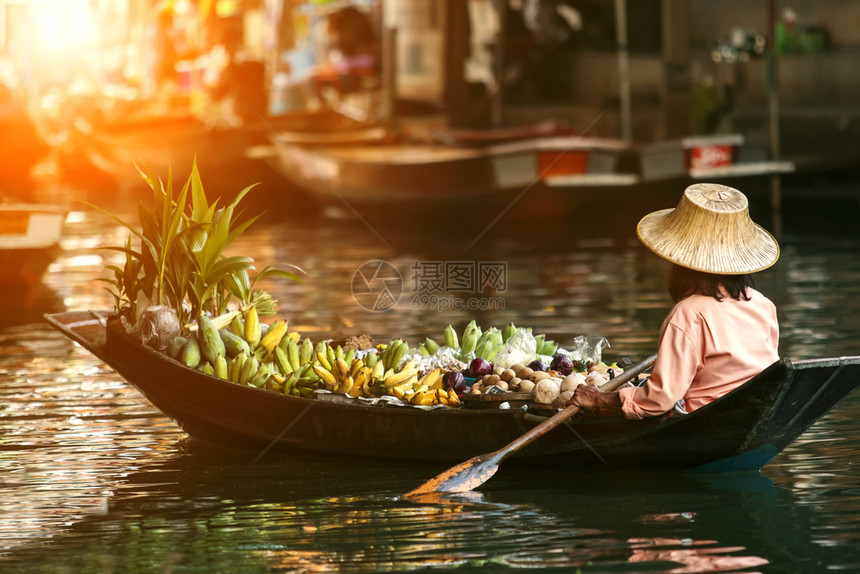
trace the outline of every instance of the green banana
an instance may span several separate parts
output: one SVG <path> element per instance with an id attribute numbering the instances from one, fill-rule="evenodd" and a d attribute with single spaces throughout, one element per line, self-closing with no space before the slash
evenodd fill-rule
<path id="1" fill-rule="evenodd" d="M 316 357 L 318 353 L 321 353 L 325 356 L 327 356 L 327 352 L 326 345 L 325 341 L 320 341 L 315 345 L 313 355 L 311 356 Z"/>
<path id="2" fill-rule="evenodd" d="M 263 388 L 268 380 L 268 375 L 260 375 L 251 379 L 249 384 L 257 388 Z"/>
<path id="3" fill-rule="evenodd" d="M 288 375 L 294 372 L 294 369 L 288 358 L 286 354 L 280 347 L 275 347 L 275 362 L 280 372 L 285 375 Z"/>
<path id="4" fill-rule="evenodd" d="M 294 372 L 287 375 L 283 383 L 282 393 L 286 395 L 290 394 L 295 385 L 297 378 Z"/>
<path id="5" fill-rule="evenodd" d="M 458 336 L 452 325 L 448 324 L 446 327 L 444 333 L 446 346 L 454 350 L 459 350 L 460 348 Z"/>
<path id="6" fill-rule="evenodd" d="M 425 343 L 424 344 L 423 342 L 418 345 L 418 349 L 419 353 L 423 356 L 428 356 L 431 354 L 427 349 Z"/>
<path id="7" fill-rule="evenodd" d="M 200 371 L 204 373 L 210 375 L 215 375 L 215 372 L 213 366 L 208 362 L 206 362 L 199 366 Z"/>
<path id="8" fill-rule="evenodd" d="M 435 354 L 439 350 L 440 346 L 436 341 L 431 338 L 427 337 L 424 342 L 424 346 L 430 355 Z"/>
<path id="9" fill-rule="evenodd" d="M 241 384 L 245 384 L 249 382 L 251 378 L 259 368 L 259 362 L 255 356 L 251 355 L 245 362 L 240 373 L 238 382 Z"/>
<path id="10" fill-rule="evenodd" d="M 344 362 L 348 365 L 352 364 L 353 358 L 354 360 L 355 351 L 354 349 L 350 349 L 350 350 L 346 352 L 343 358 Z"/>
<path id="11" fill-rule="evenodd" d="M 287 345 L 286 356 L 293 370 L 297 370 L 300 365 L 304 363 L 304 361 L 301 361 L 299 348 L 295 341 L 291 340 Z"/>
<path id="12" fill-rule="evenodd" d="M 247 357 L 247 354 L 241 353 L 231 359 L 228 365 L 228 380 L 234 382 L 238 382 L 238 374 L 241 370 L 243 364 Z"/>
<path id="13" fill-rule="evenodd" d="M 516 333 L 517 329 L 514 323 L 510 321 L 503 329 L 502 334 L 503 342 L 506 342 Z"/>
<path id="14" fill-rule="evenodd" d="M 299 358 L 301 363 L 306 363 L 311 361 L 314 355 L 314 346 L 310 339 L 306 337 L 302 342 L 299 350 L 300 350 Z"/>
<path id="15" fill-rule="evenodd" d="M 404 341 L 399 341 L 399 343 L 395 349 L 393 350 L 391 360 L 389 366 L 386 368 L 394 369 L 398 368 L 402 359 L 404 355 L 408 350 L 408 344 Z"/>
<path id="16" fill-rule="evenodd" d="M 545 340 L 539 353 L 539 354 L 547 356 L 551 356 L 555 354 L 558 348 L 558 344 L 554 341 L 550 340 Z"/>
<path id="17" fill-rule="evenodd" d="M 250 353 L 250 348 L 247 342 L 242 337 L 238 336 L 228 329 L 221 329 L 219 334 L 224 344 L 227 357 L 234 357 L 242 352 L 246 352 Z"/>
<path id="18" fill-rule="evenodd" d="M 543 348 L 544 343 L 545 339 L 545 334 L 539 334 L 534 337 L 535 338 L 536 346 L 536 352 L 540 354 Z"/>
<path id="19" fill-rule="evenodd" d="M 476 348 L 480 346 L 484 343 L 490 341 L 494 334 L 494 333 L 498 331 L 495 327 L 491 327 L 483 332 L 478 339 L 476 344 Z"/>
<path id="20" fill-rule="evenodd" d="M 377 363 L 379 359 L 379 354 L 375 351 L 371 351 L 364 356 L 364 361 L 366 365 L 372 369 Z"/>
<path id="21" fill-rule="evenodd" d="M 480 335 L 477 327 L 477 328 L 464 330 L 464 335 L 462 343 L 460 347 L 460 352 L 461 356 L 464 356 L 474 352 L 476 349 Z"/>
<path id="22" fill-rule="evenodd" d="M 392 339 L 386 346 L 384 350 L 382 356 L 384 369 L 387 370 L 392 368 L 392 360 L 394 356 L 402 341 L 399 339 Z"/>
<path id="23" fill-rule="evenodd" d="M 244 338 L 244 324 L 243 320 L 240 315 L 237 314 L 233 319 L 230 324 L 229 329 L 233 334 Z"/>
<path id="24" fill-rule="evenodd" d="M 189 337 L 186 341 L 186 343 L 181 353 L 181 362 L 188 367 L 193 368 L 197 368 L 201 361 L 201 353 L 199 343 L 195 337 Z"/>
<path id="25" fill-rule="evenodd" d="M 492 349 L 488 341 L 484 341 L 484 342 L 478 345 L 475 350 L 475 357 L 489 360 L 488 358 Z"/>

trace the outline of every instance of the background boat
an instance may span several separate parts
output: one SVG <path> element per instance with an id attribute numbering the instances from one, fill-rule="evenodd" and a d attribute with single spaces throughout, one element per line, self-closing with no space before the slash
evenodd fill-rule
<path id="1" fill-rule="evenodd" d="M 212 124 L 191 114 L 151 116 L 143 116 L 121 121 L 91 121 L 81 115 L 74 120 L 76 134 L 92 164 L 111 176 L 123 187 L 142 187 L 144 183 L 135 165 L 143 166 L 158 176 L 165 177 L 170 169 L 182 177 L 196 159 L 208 194 L 232 196 L 250 183 L 262 181 L 273 187 L 282 181 L 280 177 L 268 170 L 266 162 L 257 154 L 248 152 L 266 143 L 270 136 L 282 132 L 302 134 L 311 139 L 316 134 L 350 131 L 363 126 L 350 118 L 329 110 L 302 111 L 271 118 L 263 117 L 236 126 Z"/>
<path id="2" fill-rule="evenodd" d="M 277 152 L 275 167 L 283 177 L 307 193 L 330 215 L 356 217 L 387 222 L 396 221 L 464 218 L 473 225 L 483 218 L 492 218 L 511 207 L 522 194 L 532 189 L 538 190 L 553 186 L 585 188 L 626 187 L 638 181 L 635 174 L 624 171 L 630 147 L 619 140 L 573 136 L 535 137 L 517 138 L 509 142 L 478 146 L 460 146 L 413 140 L 394 143 L 335 144 L 324 146 L 312 146 L 271 136 L 270 140 Z M 547 198 L 537 197 L 538 211 L 551 210 L 557 207 L 547 203 Z"/>
<path id="3" fill-rule="evenodd" d="M 60 244 L 66 212 L 61 208 L 49 205 L 13 202 L 2 200 L 0 204 L 0 287 L 28 287 L 38 283 L 48 266 L 61 252 Z"/>

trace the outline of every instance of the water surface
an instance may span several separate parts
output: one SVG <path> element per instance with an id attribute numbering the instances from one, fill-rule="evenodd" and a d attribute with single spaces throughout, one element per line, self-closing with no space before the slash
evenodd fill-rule
<path id="1" fill-rule="evenodd" d="M 478 493 L 441 504 L 404 502 L 399 496 L 443 469 L 434 466 L 333 460 L 234 451 L 196 444 L 102 363 L 40 322 L 41 313 L 110 307 L 112 300 L 97 277 L 115 256 L 99 247 L 122 244 L 126 233 L 107 217 L 77 205 L 67 221 L 63 253 L 34 290 L 3 294 L 0 345 L 0 449 L 3 473 L 0 494 L 0 571 L 19 572 L 377 572 L 462 567 L 498 571 L 525 569 L 595 572 L 813 572 L 860 570 L 860 397 L 849 397 L 758 474 L 727 476 L 639 473 L 536 473 L 506 467 Z M 486 326 L 515 321 L 569 344 L 576 335 L 600 335 L 610 340 L 607 356 L 641 358 L 653 351 L 659 326 L 671 304 L 664 290 L 666 265 L 639 246 L 630 232 L 580 235 L 574 222 L 544 222 L 495 230 L 467 249 L 478 230 L 392 230 L 307 216 L 280 218 L 274 208 L 234 248 L 263 264 L 290 262 L 307 270 L 306 283 L 267 282 L 290 324 L 316 337 L 368 332 L 376 338 L 437 336 L 448 322 L 460 327 L 473 317 Z M 781 354 L 796 359 L 858 354 L 860 335 L 860 237 L 850 234 L 821 235 L 794 228 L 783 237 L 781 262 L 758 277 L 759 287 L 777 303 L 782 327 Z M 415 288 L 415 268 L 450 263 L 505 263 L 505 289 L 482 293 L 442 292 L 433 305 L 419 298 L 428 293 Z M 362 308 L 352 291 L 355 271 L 369 261 L 385 261 L 398 270 L 403 282 L 398 305 L 384 313 Z M 483 309 L 479 300 L 492 298 L 499 304 Z M 126 206 L 111 206 L 133 219 Z"/>

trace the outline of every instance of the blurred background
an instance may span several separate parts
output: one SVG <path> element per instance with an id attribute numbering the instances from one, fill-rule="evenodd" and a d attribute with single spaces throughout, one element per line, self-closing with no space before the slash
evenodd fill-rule
<path id="1" fill-rule="evenodd" d="M 3 188 L 23 193 L 31 179 L 95 185 L 103 175 L 125 184 L 138 180 L 132 160 L 147 160 L 153 146 L 165 157 L 175 152 L 174 167 L 187 170 L 186 156 L 231 168 L 247 164 L 249 148 L 267 142 L 261 130 L 310 129 L 296 116 L 322 110 L 334 110 L 341 124 L 329 127 L 330 116 L 313 115 L 314 129 L 342 130 L 342 115 L 361 123 L 396 125 L 402 142 L 447 136 L 447 143 L 487 141 L 503 128 L 580 132 L 589 125 L 588 136 L 617 138 L 636 146 L 633 167 L 614 167 L 615 171 L 643 173 L 658 144 L 692 136 L 735 135 L 744 139 L 740 149 L 757 159 L 788 159 L 796 172 L 827 171 L 856 165 L 860 136 L 857 66 L 860 59 L 860 5 L 842 0 L 753 1 L 675 0 L 187 0 L 1 0 L 0 5 L 0 96 L 2 103 Z M 235 131 L 214 151 L 202 140 L 229 129 Z M 275 120 L 283 115 L 292 119 L 283 127 Z"/>

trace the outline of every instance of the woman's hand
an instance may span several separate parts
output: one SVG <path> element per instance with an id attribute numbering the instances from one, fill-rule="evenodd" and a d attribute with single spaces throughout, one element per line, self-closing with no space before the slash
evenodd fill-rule
<path id="1" fill-rule="evenodd" d="M 587 416 L 619 416 L 623 414 L 620 397 L 617 392 L 601 392 L 597 387 L 586 385 L 579 385 L 574 389 L 574 393 L 571 399 L 566 402 L 567 406 L 573 405 L 578 406 Z"/>

